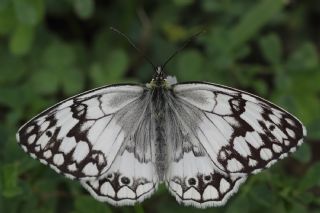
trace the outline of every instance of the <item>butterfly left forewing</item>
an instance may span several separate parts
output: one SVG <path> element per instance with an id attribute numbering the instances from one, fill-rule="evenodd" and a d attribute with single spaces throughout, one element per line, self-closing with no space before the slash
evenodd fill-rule
<path id="1" fill-rule="evenodd" d="M 137 117 L 142 116 L 141 107 L 139 103 L 144 91 L 143 87 L 135 85 L 119 85 L 115 86 L 109 86 L 90 91 L 76 96 L 61 102 L 38 115 L 20 128 L 17 134 L 17 139 L 21 148 L 35 158 L 39 159 L 42 163 L 47 164 L 56 171 L 70 178 L 85 179 L 96 178 L 105 172 L 111 165 L 117 153 L 121 146 L 127 139 L 129 127 L 125 129 L 122 120 L 127 116 L 126 112 L 130 110 L 140 109 L 134 112 Z"/>
<path id="2" fill-rule="evenodd" d="M 264 168 L 268 167 L 291 152 L 295 151 L 296 147 L 302 144 L 303 138 L 306 134 L 306 130 L 299 120 L 284 110 L 265 100 L 254 95 L 241 91 L 223 86 L 206 83 L 185 83 L 173 85 L 173 91 L 178 100 L 187 106 L 197 108 L 201 113 L 201 120 L 198 125 L 195 135 L 203 146 L 212 160 L 219 169 L 228 173 L 239 174 L 245 174 L 257 172 Z"/>

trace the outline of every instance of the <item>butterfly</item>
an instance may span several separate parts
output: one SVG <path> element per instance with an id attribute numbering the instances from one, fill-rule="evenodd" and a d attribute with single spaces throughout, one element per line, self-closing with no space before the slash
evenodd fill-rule
<path id="1" fill-rule="evenodd" d="M 201 208 L 224 205 L 250 174 L 254 174 L 270 166 L 287 155 L 301 145 L 306 134 L 306 129 L 298 119 L 281 108 L 259 97 L 244 91 L 216 84 L 204 82 L 195 82 L 177 83 L 164 72 L 164 66 L 157 66 L 151 82 L 147 84 L 123 84 L 109 85 L 85 92 L 58 103 L 36 116 L 20 128 L 16 136 L 21 148 L 42 163 L 69 178 L 77 180 L 95 199 L 118 206 L 135 204 L 144 200 L 153 194 L 160 183 L 164 183 L 179 203 Z"/>

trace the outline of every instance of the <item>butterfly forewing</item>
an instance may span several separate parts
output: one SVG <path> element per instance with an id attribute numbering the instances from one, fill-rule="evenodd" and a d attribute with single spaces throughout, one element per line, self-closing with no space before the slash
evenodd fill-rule
<path id="1" fill-rule="evenodd" d="M 173 90 L 176 97 L 181 100 L 190 107 L 198 108 L 201 112 L 201 118 L 194 135 L 205 150 L 215 165 L 222 172 L 233 174 L 247 174 L 257 172 L 264 168 L 268 167 L 279 159 L 287 156 L 287 153 L 295 151 L 296 147 L 302 144 L 303 138 L 306 134 L 306 130 L 299 120 L 284 110 L 265 100 L 254 95 L 234 89 L 218 85 L 207 83 L 184 83 L 174 85 Z"/>
<path id="2" fill-rule="evenodd" d="M 43 163 L 48 165 L 58 172 L 63 174 L 70 178 L 85 179 L 95 178 L 100 176 L 108 170 L 116 156 L 122 144 L 128 139 L 127 132 L 129 127 L 119 121 L 128 114 L 120 112 L 131 110 L 125 107 L 134 103 L 137 108 L 141 108 L 139 104 L 144 91 L 143 87 L 136 85 L 115 85 L 101 88 L 73 97 L 54 106 L 37 116 L 21 127 L 17 134 L 17 139 L 22 148 L 33 157 L 38 159 Z M 137 111 L 136 116 L 142 115 Z M 118 117 L 119 111 L 122 117 Z"/>

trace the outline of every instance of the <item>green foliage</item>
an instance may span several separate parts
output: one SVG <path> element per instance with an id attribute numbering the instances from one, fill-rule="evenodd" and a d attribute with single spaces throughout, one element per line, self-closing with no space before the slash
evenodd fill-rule
<path id="1" fill-rule="evenodd" d="M 11 164 L 7 165 L 3 165 L 1 169 L 2 174 L 1 177 L 2 195 L 5 197 L 12 197 L 16 196 L 22 192 L 20 191 L 22 191 L 20 187 L 19 188 L 17 183 L 18 177 L 18 171 L 17 164 Z"/>
<path id="2" fill-rule="evenodd" d="M 137 212 L 219 212 L 223 213 L 258 212 L 296 213 L 305 212 L 320 212 L 320 164 L 319 160 L 320 126 L 320 81 L 319 24 L 320 4 L 317 0 L 305 1 L 265 0 L 251 1 L 247 0 L 235 1 L 204 0 L 106 1 L 82 0 L 0 0 L 0 7 L 0 212 L 12 213 L 23 212 L 68 212 L 72 213 L 93 212 Z M 151 67 L 123 38 L 109 30 L 109 26 L 117 27 L 131 37 L 144 53 L 157 62 L 162 62 L 190 36 L 203 29 L 207 30 L 174 58 L 166 68 L 168 74 L 177 76 L 179 81 L 201 80 L 224 84 L 246 90 L 262 96 L 285 108 L 304 122 L 308 131 L 306 142 L 290 157 L 281 161 L 271 168 L 259 174 L 251 176 L 238 192 L 224 207 L 201 210 L 180 206 L 161 184 L 154 196 L 139 205 L 119 208 L 97 202 L 74 181 L 67 180 L 28 156 L 16 145 L 15 134 L 21 124 L 49 106 L 63 99 L 92 88 L 107 84 L 125 82 L 148 82 L 154 73 Z"/>
<path id="3" fill-rule="evenodd" d="M 79 17 L 83 19 L 87 19 L 91 17 L 93 15 L 94 11 L 94 7 L 95 5 L 93 0 L 73 0 L 73 5 L 76 12 Z"/>
<path id="4" fill-rule="evenodd" d="M 280 64 L 281 63 L 282 55 L 282 51 L 281 42 L 279 38 L 276 34 L 270 34 L 261 38 L 260 43 L 262 53 L 264 57 L 271 65 L 276 66 Z"/>
<path id="5" fill-rule="evenodd" d="M 112 213 L 112 210 L 102 203 L 98 203 L 89 196 L 85 196 L 81 195 L 77 197 L 75 201 L 75 207 L 74 211 L 71 212 L 74 213 L 88 213 L 86 212 L 95 213 Z"/>

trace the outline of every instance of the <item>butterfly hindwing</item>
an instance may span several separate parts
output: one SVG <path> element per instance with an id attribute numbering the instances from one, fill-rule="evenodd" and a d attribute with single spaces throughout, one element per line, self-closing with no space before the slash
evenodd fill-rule
<path id="1" fill-rule="evenodd" d="M 246 176 L 234 176 L 226 174 L 223 174 L 215 170 L 213 163 L 207 155 L 197 156 L 191 151 L 183 154 L 183 157 L 179 160 L 171 163 L 168 170 L 166 184 L 170 192 L 176 197 L 177 201 L 186 205 L 192 205 L 201 208 L 213 206 L 219 206 L 224 205 L 227 200 L 238 190 L 239 185 L 246 180 Z"/>
<path id="2" fill-rule="evenodd" d="M 101 177 L 97 180 L 86 181 L 82 181 L 82 185 L 90 192 L 93 197 L 102 202 L 107 202 L 117 206 L 122 205 L 132 205 L 138 202 L 140 202 L 152 195 L 156 189 L 158 184 L 158 179 L 154 165 L 151 161 L 143 162 L 136 158 L 133 152 L 125 150 L 123 153 L 118 155 L 111 167 L 106 173 L 103 177 Z"/>
<path id="3" fill-rule="evenodd" d="M 306 134 L 306 130 L 299 120 L 287 112 L 271 103 L 263 99 L 248 93 L 234 89 L 218 85 L 207 83 L 184 83 L 173 85 L 173 91 L 175 96 L 187 106 L 199 109 L 201 112 L 201 117 L 194 135 L 207 152 L 211 159 L 219 170 L 229 173 L 238 174 L 245 174 L 257 172 L 264 168 L 268 167 L 278 160 L 286 156 L 288 152 L 293 152 L 302 143 L 303 138 Z"/>
<path id="4" fill-rule="evenodd" d="M 17 134 L 17 139 L 21 147 L 33 157 L 39 159 L 42 163 L 47 164 L 55 170 L 71 178 L 84 179 L 96 178 L 105 172 L 110 166 L 122 144 L 128 139 L 128 135 L 131 127 L 126 126 L 121 122 L 127 115 L 126 111 L 142 108 L 139 103 L 144 91 L 143 87 L 136 85 L 116 85 L 101 88 L 84 93 L 63 101 L 43 112 L 28 122 L 20 128 Z M 135 112 L 136 116 L 142 116 L 143 112 L 140 110 Z"/>

